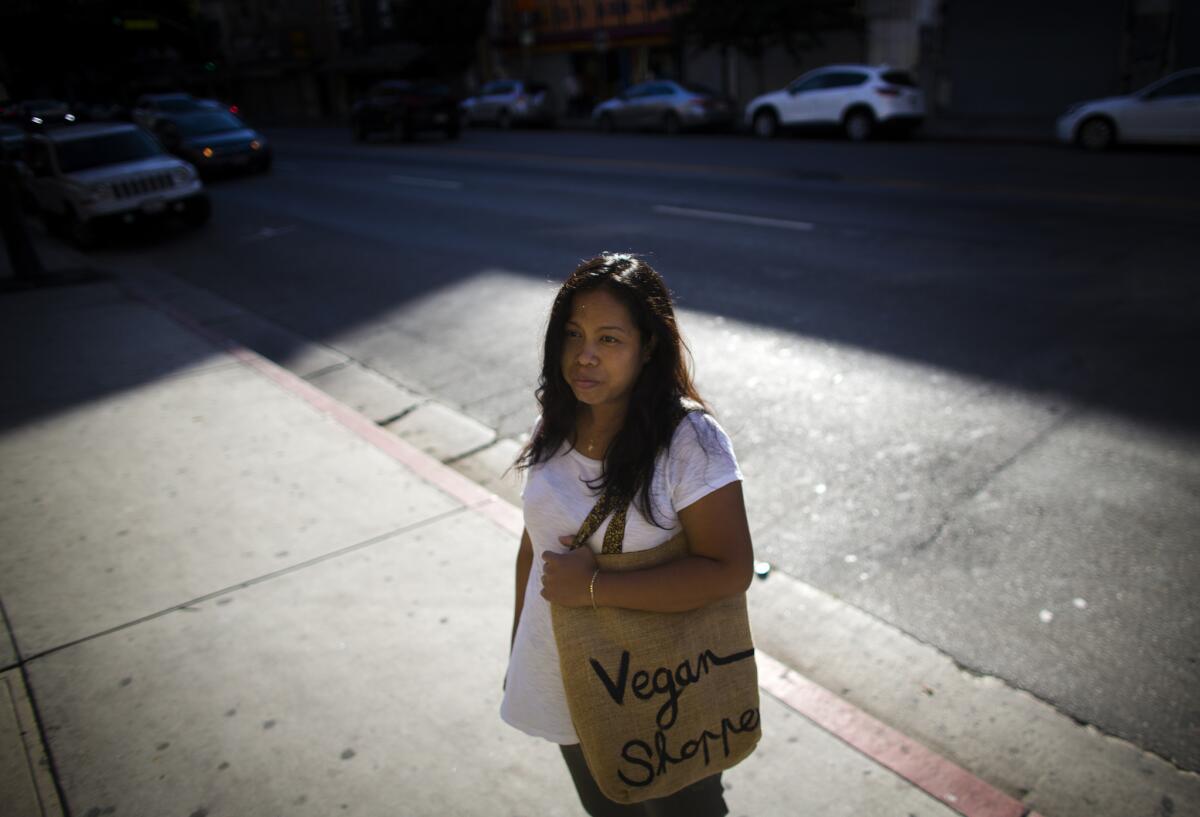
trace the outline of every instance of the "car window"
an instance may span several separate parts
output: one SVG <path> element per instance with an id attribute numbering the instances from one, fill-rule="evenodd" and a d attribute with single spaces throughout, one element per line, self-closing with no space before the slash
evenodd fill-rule
<path id="1" fill-rule="evenodd" d="M 494 81 L 484 86 L 483 93 L 488 95 L 505 94 L 509 94 L 513 92 L 514 88 L 514 83 L 510 81 Z"/>
<path id="2" fill-rule="evenodd" d="M 225 112 L 211 112 L 176 118 L 175 123 L 180 133 L 186 136 L 201 136 L 216 133 L 247 128 L 245 123 L 233 114 Z"/>
<path id="3" fill-rule="evenodd" d="M 57 146 L 58 161 L 62 172 L 69 173 L 101 166 L 149 158 L 162 154 L 162 149 L 150 135 L 139 129 L 61 141 Z"/>
<path id="4" fill-rule="evenodd" d="M 852 87 L 863 84 L 867 79 L 866 73 L 847 71 L 841 71 L 839 72 L 832 72 L 825 75 L 821 87 L 827 89 L 832 89 Z"/>
<path id="5" fill-rule="evenodd" d="M 1160 86 L 1145 96 L 1149 99 L 1156 99 L 1185 96 L 1200 95 L 1200 73 L 1195 73 L 1176 78 Z"/>
<path id="6" fill-rule="evenodd" d="M 902 71 L 886 71 L 879 76 L 882 81 L 892 85 L 917 88 L 916 80 L 909 73 Z"/>
<path id="7" fill-rule="evenodd" d="M 794 93 L 800 93 L 812 91 L 824 87 L 824 81 L 828 75 L 824 73 L 800 78 L 792 83 L 788 88 L 789 92 Z"/>
<path id="8" fill-rule="evenodd" d="M 706 95 L 715 97 L 719 94 L 712 89 L 703 85 L 695 83 L 685 83 L 681 85 L 685 90 L 692 93 Z"/>
<path id="9" fill-rule="evenodd" d="M 642 83 L 631 87 L 624 92 L 625 99 L 633 99 L 648 95 L 653 85 L 649 83 Z"/>
<path id="10" fill-rule="evenodd" d="M 651 96 L 668 96 L 675 93 L 675 87 L 669 83 L 656 83 L 647 94 Z"/>

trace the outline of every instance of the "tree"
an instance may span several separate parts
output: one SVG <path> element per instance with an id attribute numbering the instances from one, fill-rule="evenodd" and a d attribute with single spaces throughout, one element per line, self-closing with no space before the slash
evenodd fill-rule
<path id="1" fill-rule="evenodd" d="M 692 0 L 690 9 L 677 19 L 677 33 L 694 42 L 700 49 L 719 48 L 723 54 L 732 48 L 755 62 L 760 88 L 763 84 L 763 57 L 770 47 L 779 46 L 799 60 L 804 49 L 823 45 L 822 34 L 830 31 L 858 28 L 862 21 L 856 0 L 747 0 L 740 2 L 725 0 Z"/>

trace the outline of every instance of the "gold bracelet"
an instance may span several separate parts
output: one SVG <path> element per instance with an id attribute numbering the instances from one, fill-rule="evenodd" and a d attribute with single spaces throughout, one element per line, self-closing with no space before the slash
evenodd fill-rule
<path id="1" fill-rule="evenodd" d="M 593 608 L 595 610 L 597 610 L 594 591 L 596 579 L 601 569 L 597 568 L 594 572 L 589 585 L 589 592 Z"/>

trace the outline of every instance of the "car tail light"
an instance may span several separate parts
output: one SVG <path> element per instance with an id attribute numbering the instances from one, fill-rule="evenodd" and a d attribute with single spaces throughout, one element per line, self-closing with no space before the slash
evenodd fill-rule
<path id="1" fill-rule="evenodd" d="M 229 112 L 235 115 L 239 113 L 239 107 L 235 104 L 231 104 L 229 107 Z"/>
<path id="2" fill-rule="evenodd" d="M 882 96 L 887 96 L 892 97 L 899 96 L 901 92 L 898 87 L 888 86 L 882 86 L 875 89 L 876 93 Z"/>

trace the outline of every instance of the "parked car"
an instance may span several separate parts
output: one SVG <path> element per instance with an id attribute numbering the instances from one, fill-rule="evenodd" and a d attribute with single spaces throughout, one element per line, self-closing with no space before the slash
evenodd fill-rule
<path id="1" fill-rule="evenodd" d="M 592 112 L 592 119 L 600 130 L 610 132 L 619 129 L 659 129 L 670 134 L 689 129 L 730 127 L 734 120 L 734 106 L 731 100 L 702 85 L 665 80 L 651 80 L 634 85 L 616 96 L 597 105 Z"/>
<path id="2" fill-rule="evenodd" d="M 1060 141 L 1093 150 L 1101 150 L 1120 143 L 1200 144 L 1200 67 L 1173 73 L 1132 94 L 1076 103 L 1057 119 L 1057 134 Z"/>
<path id="3" fill-rule="evenodd" d="M 888 67 L 846 64 L 825 66 L 802 75 L 783 89 L 756 97 L 746 107 L 745 122 L 757 136 L 767 138 L 774 137 L 784 129 L 807 127 L 818 128 L 838 128 L 852 141 L 863 141 L 885 130 L 905 136 L 920 125 L 925 116 L 924 98 L 912 76 L 907 72 Z"/>
<path id="4" fill-rule="evenodd" d="M 458 138 L 460 123 L 458 101 L 445 84 L 429 81 L 407 80 L 389 80 L 371 87 L 367 97 L 353 104 L 351 111 L 351 125 L 355 138 L 363 142 L 373 133 L 389 133 L 407 141 L 422 131 L 441 130 L 448 139 Z"/>
<path id="5" fill-rule="evenodd" d="M 22 186 L 52 228 L 61 228 L 82 248 L 95 244 L 103 227 L 177 214 L 196 226 L 205 222 L 210 214 L 210 203 L 194 166 L 166 153 L 156 139 L 144 129 L 129 123 L 91 123 L 29 135 L 22 170 Z"/>
<path id="6" fill-rule="evenodd" d="M 4 121 L 17 125 L 31 131 L 72 124 L 76 122 L 76 117 L 64 101 L 49 99 L 36 99 L 7 104 L 3 110 L 2 117 Z"/>
<path id="7" fill-rule="evenodd" d="M 484 85 L 478 93 L 465 99 L 460 106 L 464 120 L 469 124 L 490 123 L 506 129 L 518 124 L 536 124 L 549 127 L 555 125 L 557 114 L 554 97 L 548 85 L 540 82 L 507 79 L 493 81 Z"/>
<path id="8" fill-rule="evenodd" d="M 250 127 L 237 116 L 222 110 L 203 110 L 186 113 L 159 116 L 154 131 L 169 151 L 187 160 L 203 174 L 220 171 L 248 171 L 265 172 L 269 170 L 272 162 L 272 150 L 265 136 Z"/>
<path id="9" fill-rule="evenodd" d="M 198 98 L 183 92 L 143 94 L 137 100 L 130 116 L 134 122 L 148 129 L 152 129 L 159 118 L 167 115 L 226 109 L 235 114 L 240 113 L 235 105 L 227 106 L 217 100 Z"/>

